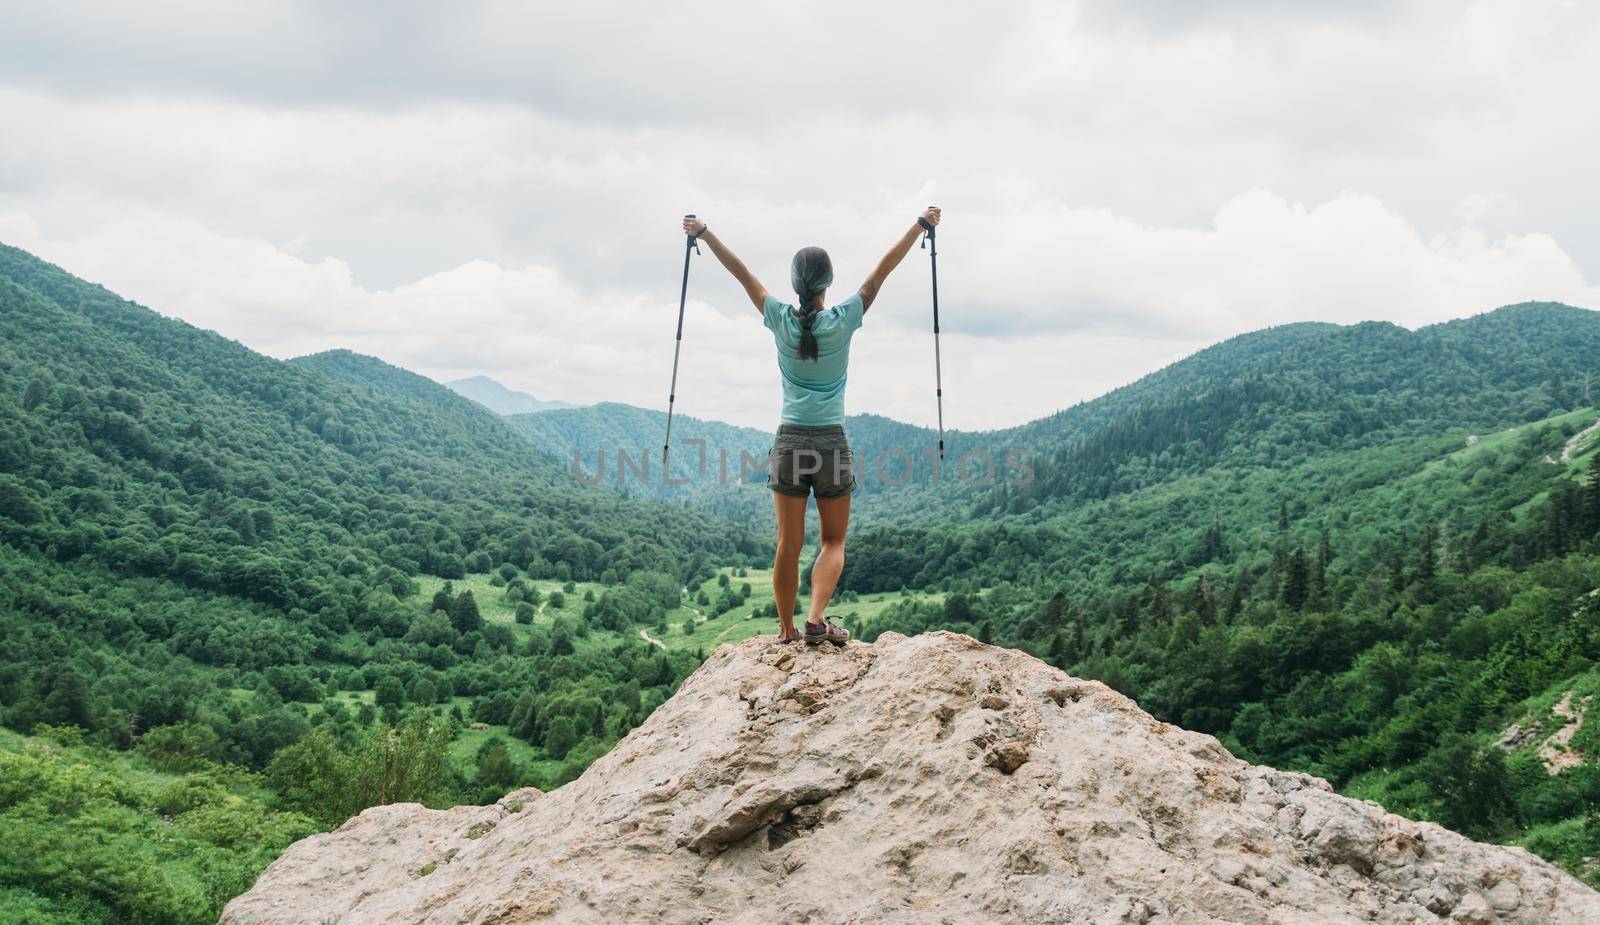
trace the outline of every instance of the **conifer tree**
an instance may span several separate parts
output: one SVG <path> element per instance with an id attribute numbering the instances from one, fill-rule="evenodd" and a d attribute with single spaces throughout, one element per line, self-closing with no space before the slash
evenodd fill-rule
<path id="1" fill-rule="evenodd" d="M 47 388 L 41 380 L 33 379 L 28 384 L 22 398 L 22 408 L 26 411 L 31 411 L 44 401 L 47 394 Z"/>
<path id="2" fill-rule="evenodd" d="M 482 630 L 483 622 L 481 615 L 471 591 L 464 591 L 455 601 L 450 611 L 452 624 L 458 633 L 467 633 Z"/>
<path id="3" fill-rule="evenodd" d="M 1151 604 L 1150 608 L 1152 619 L 1159 624 L 1165 624 L 1170 623 L 1173 617 L 1170 594 L 1163 579 L 1157 578 L 1151 583 Z"/>
<path id="4" fill-rule="evenodd" d="M 1597 452 L 1591 463 L 1586 496 L 1586 505 L 1587 531 L 1591 538 L 1600 533 L 1600 452 Z"/>
<path id="5" fill-rule="evenodd" d="M 1290 555 L 1286 565 L 1282 591 L 1283 602 L 1292 609 L 1298 612 L 1303 608 L 1310 594 L 1310 580 L 1311 572 L 1307 557 L 1298 546 Z"/>
<path id="6" fill-rule="evenodd" d="M 1207 563 L 1218 561 L 1226 555 L 1226 549 L 1219 517 L 1215 516 L 1203 536 L 1201 553 L 1202 561 Z"/>
<path id="7" fill-rule="evenodd" d="M 1327 567 L 1331 557 L 1331 545 L 1328 531 L 1324 529 L 1320 535 L 1316 555 L 1312 561 L 1311 592 L 1313 600 L 1320 601 L 1325 597 L 1327 589 Z"/>
<path id="8" fill-rule="evenodd" d="M 1197 583 L 1196 601 L 1194 609 L 1203 624 L 1209 626 L 1215 624 L 1217 614 L 1216 601 L 1208 577 L 1202 573 Z"/>
<path id="9" fill-rule="evenodd" d="M 1422 582 L 1430 582 L 1435 578 L 1437 571 L 1437 560 L 1438 528 L 1435 522 L 1429 521 L 1424 529 L 1418 564 L 1417 579 Z"/>

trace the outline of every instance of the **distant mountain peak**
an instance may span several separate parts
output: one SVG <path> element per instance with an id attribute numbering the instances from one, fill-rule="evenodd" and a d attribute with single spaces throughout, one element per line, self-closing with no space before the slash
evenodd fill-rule
<path id="1" fill-rule="evenodd" d="M 571 403 L 557 400 L 542 400 L 529 393 L 511 389 L 490 377 L 482 374 L 442 383 L 449 389 L 502 415 L 508 415 L 528 413 L 574 407 Z"/>

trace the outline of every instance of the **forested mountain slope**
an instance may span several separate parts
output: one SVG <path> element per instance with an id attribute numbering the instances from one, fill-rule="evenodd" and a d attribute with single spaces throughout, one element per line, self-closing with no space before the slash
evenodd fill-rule
<path id="1" fill-rule="evenodd" d="M 274 818 L 272 838 L 337 821 L 376 801 L 484 801 L 518 784 L 567 781 L 665 699 L 699 660 L 688 584 L 742 606 L 733 571 L 769 560 L 767 490 L 700 480 L 664 504 L 575 479 L 569 449 L 582 447 L 592 476 L 596 441 L 658 467 L 662 414 L 615 405 L 505 420 L 421 377 L 342 350 L 283 363 L 122 300 L 14 249 L 0 248 L 0 722 L 30 738 L 0 738 L 0 760 L 22 784 L 0 791 L 0 834 L 0 889 L 0 919 L 23 910 L 46 922 L 207 921 L 265 858 L 237 819 Z M 1564 446 L 1600 416 L 1586 389 L 1600 374 L 1600 327 L 1593 312 L 1535 303 L 1412 332 L 1389 325 L 1291 325 L 1230 340 L 1099 399 L 1016 429 L 949 436 L 950 451 L 1035 449 L 1039 476 L 1027 487 L 879 480 L 876 460 L 898 449 L 926 473 L 930 431 L 867 415 L 848 421 L 865 477 L 839 607 L 861 636 L 946 627 L 1029 651 L 1130 694 L 1158 717 L 1215 734 L 1250 759 L 1326 775 L 1343 789 L 1484 838 L 1519 839 L 1594 883 L 1600 832 L 1600 720 L 1579 720 L 1565 741 L 1576 760 L 1547 773 L 1540 756 L 1563 702 L 1576 712 L 1600 693 L 1600 461 L 1595 438 Z M 220 852 L 201 872 L 153 843 L 152 863 L 110 865 L 103 846 L 155 840 L 165 818 Z M 674 433 L 766 449 L 767 433 L 685 419 Z M 63 796 L 81 776 L 133 782 L 82 806 Z M 403 758 L 414 775 L 402 792 L 371 786 L 374 771 Z M 854 593 L 930 592 L 857 610 Z M 669 619 L 684 628 L 671 648 L 645 642 Z M 116 869 L 115 884 L 75 872 Z M 1497 745 L 1510 723 L 1529 731 Z"/>
<path id="2" fill-rule="evenodd" d="M 752 427 L 740 427 L 676 412 L 672 418 L 672 480 L 689 485 L 670 485 L 661 476 L 661 442 L 666 438 L 667 412 L 614 402 L 601 402 L 596 405 L 507 416 L 506 423 L 571 469 L 576 451 L 582 476 L 641 495 L 680 499 L 692 495 L 700 504 L 715 504 L 721 492 L 720 465 L 724 458 L 728 467 L 728 485 L 737 485 L 741 452 L 764 457 L 772 435 Z M 694 440 L 707 442 L 702 470 L 701 451 Z M 619 454 L 625 457 L 626 470 L 619 466 Z"/>
<path id="3" fill-rule="evenodd" d="M 571 470 L 576 450 L 581 476 L 640 496 L 678 501 L 760 529 L 769 525 L 772 510 L 763 467 L 775 430 L 740 427 L 678 413 L 673 414 L 672 485 L 662 478 L 660 447 L 665 434 L 666 412 L 618 403 L 602 403 L 591 406 L 510 416 L 506 422 L 536 446 L 558 455 Z M 990 434 L 946 433 L 948 463 L 942 480 L 933 480 L 937 432 L 868 413 L 847 417 L 845 424 L 855 455 L 859 487 L 854 509 L 864 517 L 899 523 L 929 521 L 959 511 L 958 502 L 971 491 L 952 470 L 961 453 L 974 449 L 986 451 L 992 442 Z M 996 447 L 997 479 L 1005 478 L 1004 447 Z M 972 482 L 977 485 L 983 465 L 975 459 Z"/>
<path id="4" fill-rule="evenodd" d="M 0 793 L 0 920 L 208 922 L 267 860 L 235 821 L 276 808 L 297 814 L 286 826 L 333 825 L 360 806 L 402 798 L 449 803 L 518 781 L 553 783 L 576 773 L 670 693 L 696 662 L 692 652 L 661 652 L 632 637 L 627 620 L 654 626 L 678 601 L 680 585 L 765 548 L 749 535 L 706 514 L 577 484 L 554 457 L 538 452 L 490 412 L 418 376 L 345 352 L 285 364 L 123 300 L 20 251 L 0 246 L 0 722 L 45 738 L 0 748 L 9 780 Z M 494 592 L 526 605 L 543 588 L 538 624 L 486 622 L 470 592 L 417 597 L 417 575 L 453 577 L 493 570 Z M 160 792 L 130 783 L 101 801 L 62 798 L 67 782 L 146 773 L 115 756 L 128 749 L 188 776 Z M 159 836 L 161 815 L 219 847 L 219 860 L 196 867 L 150 841 L 150 863 L 112 863 L 104 844 L 123 860 L 143 857 L 131 846 Z M 612 644 L 586 641 L 585 600 L 551 601 L 574 581 L 614 587 L 599 622 L 615 627 Z M 456 756 L 470 721 L 504 731 L 515 718 L 517 762 L 502 739 Z M 406 767 L 398 786 L 381 770 Z M 60 751 L 79 742 L 103 752 Z"/>
<path id="5" fill-rule="evenodd" d="M 1600 378 L 1600 313 L 1552 303 L 1528 303 L 1412 331 L 1375 321 L 1351 326 L 1295 325 L 1243 336 L 1213 347 L 1130 386 L 1048 419 L 995 435 L 998 440 L 1026 445 L 1041 454 L 1034 483 L 1023 487 L 999 485 L 978 504 L 975 511 L 1039 516 L 1085 499 L 1102 498 L 1158 483 L 1174 474 L 1209 468 L 1286 467 L 1324 454 L 1461 429 L 1492 430 L 1537 420 L 1585 402 L 1585 377 Z"/>
<path id="6" fill-rule="evenodd" d="M 1282 470 L 1328 454 L 1456 432 L 1500 429 L 1541 419 L 1583 402 L 1586 373 L 1596 379 L 1590 393 L 1600 393 L 1600 313 L 1549 303 L 1529 303 L 1412 331 L 1388 323 L 1286 325 L 1234 337 L 1098 398 L 1027 424 L 993 431 L 946 433 L 947 456 L 937 481 L 933 475 L 934 431 L 870 414 L 847 419 L 861 482 L 856 507 L 864 522 L 912 525 L 976 518 L 1038 523 L 1089 500 L 1109 498 L 1200 471 Z M 573 449 L 579 450 L 587 476 L 596 478 L 598 455 L 607 457 L 603 481 L 642 495 L 680 500 L 744 522 L 764 524 L 769 511 L 763 493 L 738 482 L 740 452 L 762 455 L 771 444 L 769 432 L 677 416 L 673 474 L 688 484 L 668 487 L 659 476 L 659 448 L 666 416 L 660 411 L 610 403 L 509 418 L 517 431 L 570 464 Z M 648 459 L 652 474 L 647 485 L 617 463 L 620 450 L 636 465 Z M 698 472 L 699 450 L 688 439 L 707 441 L 707 469 Z M 1010 454 L 1021 451 L 1031 460 L 1025 471 Z M 726 480 L 718 462 L 728 460 Z"/>
<path id="7" fill-rule="evenodd" d="M 854 536 L 843 585 L 861 591 L 907 586 L 946 591 L 941 605 L 905 603 L 855 627 L 862 638 L 943 627 L 1034 652 L 1074 674 L 1105 680 L 1162 719 L 1218 735 L 1232 749 L 1254 760 L 1327 776 L 1343 791 L 1481 838 L 1519 841 L 1599 884 L 1600 776 L 1600 646 L 1600 439 L 1579 440 L 1570 459 L 1561 460 L 1562 449 L 1600 418 L 1592 405 L 1506 430 L 1456 429 L 1434 437 L 1409 436 L 1301 457 L 1287 465 L 1227 465 L 1171 474 L 1149 485 L 1064 506 L 1039 522 L 983 520 L 960 526 L 869 529 Z"/>
<path id="8" fill-rule="evenodd" d="M 665 433 L 665 413 L 620 403 L 605 402 L 589 406 L 506 416 L 507 424 L 535 446 L 561 460 L 573 477 L 613 487 L 636 496 L 677 501 L 755 526 L 768 512 L 762 473 L 757 473 L 749 459 L 764 460 L 772 437 L 761 431 L 675 413 L 671 481 L 663 477 L 661 448 Z M 691 441 L 705 441 L 704 449 Z"/>
<path id="9" fill-rule="evenodd" d="M 292 365 L 266 358 L 222 337 L 158 316 L 8 247 L 0 253 L 0 354 L 4 427 L 0 450 L 15 515 L 3 537 L 15 543 L 88 554 L 120 571 L 169 575 L 207 589 L 237 591 L 271 603 L 296 603 L 338 567 L 458 575 L 469 557 L 516 550 L 514 559 L 562 562 L 580 579 L 645 567 L 670 568 L 687 550 L 730 556 L 739 537 L 693 514 L 640 504 L 576 485 L 553 458 L 530 452 L 493 414 L 421 377 L 344 353 Z M 353 567 L 322 553 L 326 544 L 353 558 Z M 360 379 L 338 372 L 361 367 Z"/>

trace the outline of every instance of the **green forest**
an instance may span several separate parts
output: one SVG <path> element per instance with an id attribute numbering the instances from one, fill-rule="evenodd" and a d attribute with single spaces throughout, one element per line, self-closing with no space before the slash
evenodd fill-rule
<path id="1" fill-rule="evenodd" d="M 13 248 L 0 248 L 0 921 L 33 923 L 208 922 L 289 843 L 381 802 L 491 802 L 516 786 L 566 783 L 665 700 L 715 645 L 771 630 L 769 505 L 762 487 L 693 482 L 682 491 L 624 490 L 572 478 L 572 448 L 655 449 L 660 415 L 614 404 L 501 418 L 425 378 L 345 351 L 280 362 L 122 299 Z M 1028 651 L 1075 675 L 1104 680 L 1162 719 L 1214 735 L 1242 758 L 1326 776 L 1339 790 L 1483 839 L 1523 844 L 1600 886 L 1600 723 L 1586 708 L 1600 688 L 1600 416 L 1599 314 L 1565 306 L 1529 303 L 1412 332 L 1389 324 L 1284 326 L 1234 338 L 1100 398 L 1014 429 L 949 435 L 952 452 L 1029 450 L 1034 476 L 1026 485 L 929 479 L 924 456 L 908 483 L 865 485 L 837 610 L 860 637 L 948 628 Z M 930 444 L 927 430 L 864 415 L 847 424 L 860 455 Z M 684 433 L 762 451 L 760 433 L 692 420 Z"/>
<path id="2" fill-rule="evenodd" d="M 661 650 L 618 632 L 574 647 L 568 625 L 657 625 L 684 584 L 710 577 L 715 566 L 754 560 L 763 543 L 707 514 L 580 485 L 491 414 L 428 380 L 353 354 L 326 354 L 286 364 L 127 302 L 12 248 L 0 250 L 0 721 L 20 735 L 0 743 L 6 786 L 0 809 L 0 921 L 207 922 L 293 837 L 333 826 L 364 806 L 405 799 L 441 806 L 497 797 L 516 785 L 554 786 L 572 777 L 667 697 L 698 663 L 695 651 Z M 419 595 L 420 578 L 458 579 L 495 570 L 500 598 L 545 590 L 543 625 L 486 622 L 472 592 Z M 145 855 L 115 847 L 159 836 L 168 817 L 211 847 L 205 852 L 152 844 Z M 210 825 L 224 806 L 240 818 L 273 812 L 271 838 Z M 579 593 L 552 611 L 549 598 L 578 583 L 611 588 L 599 613 Z M 411 766 L 398 790 L 363 769 Z M 459 751 L 475 725 L 495 727 L 471 752 Z M 75 799 L 80 786 L 97 787 L 105 806 Z"/>

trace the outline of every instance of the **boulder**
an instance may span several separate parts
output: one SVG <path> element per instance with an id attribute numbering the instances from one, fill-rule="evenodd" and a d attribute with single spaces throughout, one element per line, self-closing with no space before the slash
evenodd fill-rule
<path id="1" fill-rule="evenodd" d="M 338 830 L 296 843 L 222 913 L 225 925 L 609 923 L 1082 923 L 1306 925 L 1336 923 L 1600 923 L 1600 894 L 1522 849 L 1487 845 L 1334 793 L 1325 780 L 1236 760 L 1213 738 L 1158 721 L 1101 683 L 1073 678 L 1025 654 L 943 632 L 817 649 L 775 646 L 770 636 L 721 647 L 664 705 L 577 780 L 547 794 L 519 792 L 492 806 L 435 811 L 408 804 L 369 809 Z"/>

